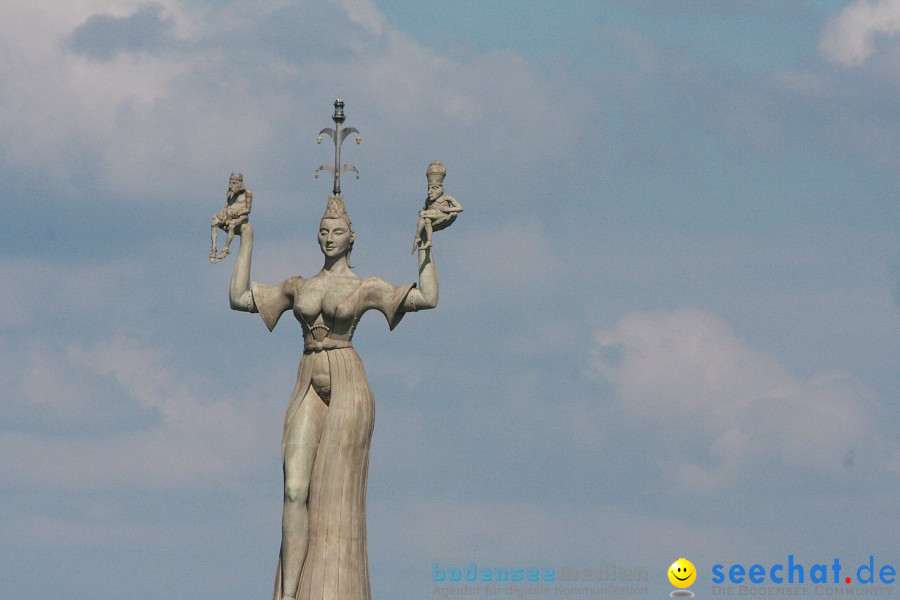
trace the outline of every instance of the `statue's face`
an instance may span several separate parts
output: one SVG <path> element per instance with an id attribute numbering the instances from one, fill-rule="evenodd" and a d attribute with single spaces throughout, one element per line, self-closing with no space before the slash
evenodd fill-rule
<path id="1" fill-rule="evenodd" d="M 427 193 L 429 201 L 434 202 L 443 195 L 443 188 L 442 184 L 438 183 L 429 183 Z"/>
<path id="2" fill-rule="evenodd" d="M 318 238 L 319 244 L 323 254 L 329 257 L 339 257 L 346 254 L 349 250 L 354 237 L 348 225 L 343 219 L 337 218 L 323 218 L 320 223 Z"/>
<path id="3" fill-rule="evenodd" d="M 240 190 L 241 183 L 235 180 L 229 180 L 229 188 L 228 192 L 229 196 L 233 196 L 237 195 Z"/>

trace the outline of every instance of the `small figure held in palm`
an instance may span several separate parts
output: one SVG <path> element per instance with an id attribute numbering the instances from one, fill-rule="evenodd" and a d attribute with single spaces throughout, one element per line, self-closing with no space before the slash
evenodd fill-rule
<path id="1" fill-rule="evenodd" d="M 252 205 L 252 192 L 244 186 L 242 173 L 232 173 L 229 180 L 229 185 L 225 207 L 212 217 L 211 230 L 211 251 L 209 257 L 211 262 L 215 263 L 223 259 L 229 252 L 229 248 L 235 234 L 239 232 L 241 225 L 248 223 Z M 227 232 L 226 242 L 222 251 L 217 254 L 217 242 L 218 228 Z"/>
<path id="2" fill-rule="evenodd" d="M 428 185 L 427 198 L 423 209 L 419 211 L 419 215 L 412 253 L 419 249 L 426 249 L 432 247 L 432 236 L 434 231 L 439 231 L 449 226 L 456 220 L 458 213 L 463 211 L 462 206 L 451 196 L 444 193 L 443 182 L 446 172 L 444 165 L 438 161 L 434 161 L 427 167 L 426 174 Z"/>

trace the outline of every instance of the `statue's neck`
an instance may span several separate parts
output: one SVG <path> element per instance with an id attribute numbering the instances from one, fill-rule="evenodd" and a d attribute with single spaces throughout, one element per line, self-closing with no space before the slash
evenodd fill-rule
<path id="1" fill-rule="evenodd" d="M 336 275 L 344 275 L 352 272 L 349 266 L 346 254 L 339 257 L 325 257 L 325 262 L 323 267 L 323 271 Z"/>

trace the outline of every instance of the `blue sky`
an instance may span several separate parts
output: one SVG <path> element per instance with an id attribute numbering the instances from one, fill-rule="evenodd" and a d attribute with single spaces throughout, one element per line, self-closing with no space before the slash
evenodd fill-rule
<path id="1" fill-rule="evenodd" d="M 668 593 L 665 568 L 682 555 L 701 569 L 695 591 L 709 596 L 711 565 L 783 561 L 900 563 L 896 540 L 900 461 L 900 1 L 810 2 L 455 2 L 115 0 L 0 2 L 0 170 L 7 224 L 0 242 L 0 363 L 4 392 L 0 408 L 0 562 L 0 597 L 100 599 L 128 596 L 185 599 L 267 597 L 280 543 L 281 477 L 279 435 L 299 356 L 299 326 L 286 319 L 270 334 L 257 317 L 228 310 L 227 289 L 233 260 L 208 264 L 208 219 L 221 208 L 229 173 L 241 170 L 254 194 L 254 281 L 272 283 L 322 267 L 314 234 L 330 185 L 312 174 L 330 151 L 314 142 L 339 95 L 363 141 L 344 150 L 362 174 L 342 186 L 357 234 L 356 272 L 403 283 L 417 276 L 409 248 L 431 160 L 447 164 L 446 188 L 466 209 L 455 225 L 435 237 L 442 300 L 436 310 L 408 316 L 393 333 L 377 315 L 362 320 L 355 339 L 377 399 L 368 496 L 369 552 L 375 598 L 431 598 L 433 555 L 476 550 L 487 567 L 596 568 L 611 564 L 648 570 L 651 594 Z"/>

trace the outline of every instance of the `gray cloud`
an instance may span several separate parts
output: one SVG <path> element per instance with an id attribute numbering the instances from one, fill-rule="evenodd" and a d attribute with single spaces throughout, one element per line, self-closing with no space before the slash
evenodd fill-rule
<path id="1" fill-rule="evenodd" d="M 110 15 L 95 15 L 91 17 L 75 30 L 67 40 L 67 46 L 74 52 L 98 59 L 109 60 L 122 53 L 136 53 L 145 52 L 153 54 L 160 52 L 167 40 L 174 24 L 173 18 L 163 18 L 163 6 L 156 4 L 148 4 L 141 7 L 133 14 L 127 17 L 117 17 Z"/>

